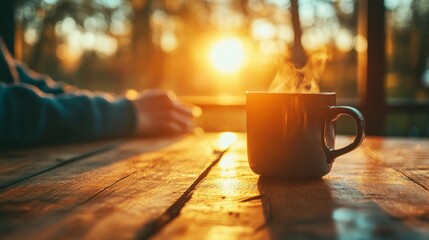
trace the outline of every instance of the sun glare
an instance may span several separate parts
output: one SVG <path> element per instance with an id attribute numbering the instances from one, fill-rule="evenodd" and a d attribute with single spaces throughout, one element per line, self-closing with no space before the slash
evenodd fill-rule
<path id="1" fill-rule="evenodd" d="M 210 55 L 210 59 L 212 64 L 218 72 L 227 73 L 232 73 L 238 71 L 244 64 L 245 56 L 245 52 L 244 45 L 242 41 L 236 38 L 228 38 L 217 41 L 213 44 L 211 48 Z"/>
<path id="2" fill-rule="evenodd" d="M 231 132 L 225 132 L 221 133 L 218 140 L 218 144 L 217 144 L 219 148 L 223 149 L 228 147 L 232 144 L 237 140 L 237 135 Z"/>

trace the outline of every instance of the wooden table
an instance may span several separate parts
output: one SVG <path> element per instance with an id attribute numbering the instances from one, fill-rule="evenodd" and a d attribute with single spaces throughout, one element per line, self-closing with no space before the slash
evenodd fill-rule
<path id="1" fill-rule="evenodd" d="M 429 140 L 421 140 L 367 137 L 361 148 L 337 159 L 330 174 L 319 180 L 299 182 L 291 182 L 261 178 L 251 172 L 247 163 L 245 135 L 241 133 L 205 133 L 205 134 L 153 139 L 137 139 L 56 146 L 50 146 L 0 153 L 0 238 L 9 239 L 147 239 L 300 239 L 330 238 L 341 239 L 429 239 Z M 352 139 L 339 136 L 336 141 L 341 145 L 347 144 Z"/>

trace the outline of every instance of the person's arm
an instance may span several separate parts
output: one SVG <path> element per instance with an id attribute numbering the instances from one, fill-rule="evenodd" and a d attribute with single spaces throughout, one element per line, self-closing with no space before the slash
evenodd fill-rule
<path id="1" fill-rule="evenodd" d="M 28 68 L 25 64 L 14 61 L 12 65 L 16 71 L 18 76 L 19 82 L 27 84 L 34 86 L 44 93 L 53 94 L 55 95 L 67 93 L 76 92 L 78 89 L 75 87 L 59 81 L 55 81 L 48 75 L 42 74 L 35 72 Z"/>
<path id="2" fill-rule="evenodd" d="M 53 142 L 66 142 L 86 140 L 107 137 L 130 136 L 136 132 L 136 114 L 132 103 L 128 100 L 124 98 L 117 98 L 113 100 L 100 96 L 87 93 L 71 93 L 55 95 L 49 94 L 45 94 L 35 87 L 30 85 L 21 83 L 15 84 L 0 84 L 0 148 L 6 148 Z"/>

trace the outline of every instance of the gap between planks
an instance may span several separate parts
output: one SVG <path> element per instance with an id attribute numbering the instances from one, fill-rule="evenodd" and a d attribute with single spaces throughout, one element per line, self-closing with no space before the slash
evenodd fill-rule
<path id="1" fill-rule="evenodd" d="M 366 154 L 371 158 L 380 163 L 396 171 L 406 178 L 413 182 L 422 188 L 426 191 L 429 191 L 429 189 L 425 184 L 421 183 L 410 174 L 405 171 L 402 170 L 397 167 L 394 166 L 394 164 L 390 164 L 385 161 L 382 160 L 384 159 L 380 156 L 381 154 L 371 149 L 367 146 L 364 146 L 363 149 L 365 154 Z"/>
<path id="2" fill-rule="evenodd" d="M 193 192 L 199 184 L 209 173 L 212 168 L 219 162 L 222 157 L 230 148 L 233 144 L 233 143 L 224 150 L 218 150 L 214 149 L 213 152 L 214 156 L 214 160 L 210 164 L 196 179 L 186 190 L 165 212 L 155 219 L 145 224 L 140 230 L 137 234 L 136 239 L 149 239 L 160 231 L 178 216 L 187 203 L 192 197 Z"/>
<path id="3" fill-rule="evenodd" d="M 64 161 L 58 162 L 45 168 L 41 169 L 37 171 L 20 177 L 11 181 L 6 182 L 0 184 L 0 191 L 2 191 L 19 183 L 24 181 L 55 169 L 66 165 L 95 155 L 103 152 L 111 150 L 117 147 L 122 141 L 116 141 L 112 143 L 111 143 L 95 149 L 96 150 L 89 151 L 77 156 L 71 158 Z"/>

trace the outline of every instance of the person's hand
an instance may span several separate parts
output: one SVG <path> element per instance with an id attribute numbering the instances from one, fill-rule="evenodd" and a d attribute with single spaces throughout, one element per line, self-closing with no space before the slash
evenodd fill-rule
<path id="1" fill-rule="evenodd" d="M 139 94 L 137 98 L 131 101 L 133 104 L 137 114 L 137 134 L 142 135 L 147 135 L 151 136 L 156 135 L 177 134 L 189 132 L 193 129 L 194 125 L 193 121 L 194 117 L 193 111 L 195 107 L 187 106 L 179 102 L 179 101 L 174 94 L 158 89 L 154 89 L 152 90 L 147 90 Z"/>

